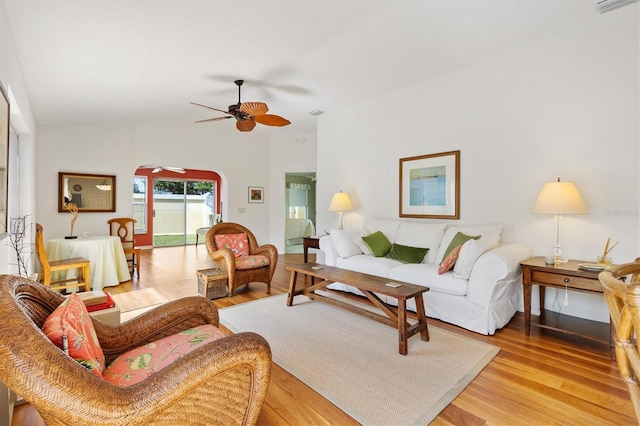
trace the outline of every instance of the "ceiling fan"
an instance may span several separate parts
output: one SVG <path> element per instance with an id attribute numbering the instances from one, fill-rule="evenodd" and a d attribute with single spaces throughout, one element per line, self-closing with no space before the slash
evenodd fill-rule
<path id="1" fill-rule="evenodd" d="M 162 171 L 166 171 L 178 173 L 182 174 L 186 173 L 184 169 L 179 167 L 166 166 L 158 165 L 143 165 L 142 168 L 153 168 L 152 173 L 158 173 Z"/>
<path id="2" fill-rule="evenodd" d="M 227 116 L 218 117 L 214 118 L 196 121 L 196 123 L 204 122 L 217 121 L 232 118 L 236 118 L 236 128 L 240 131 L 247 132 L 253 130 L 257 123 L 270 126 L 285 126 L 290 124 L 290 121 L 277 115 L 267 114 L 268 110 L 266 103 L 260 102 L 241 102 L 241 87 L 245 80 L 235 80 L 235 83 L 238 87 L 238 103 L 229 106 L 227 111 L 193 102 L 191 104 L 227 114 Z"/>

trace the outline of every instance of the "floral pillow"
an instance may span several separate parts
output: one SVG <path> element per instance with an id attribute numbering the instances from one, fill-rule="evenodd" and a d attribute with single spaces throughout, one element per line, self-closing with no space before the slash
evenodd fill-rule
<path id="1" fill-rule="evenodd" d="M 170 365 L 174 361 L 212 341 L 226 337 L 226 334 L 216 327 L 210 324 L 207 324 L 191 328 L 129 351 L 115 359 L 104 372 L 104 378 L 111 384 L 123 386 L 130 386 L 140 382 L 155 373 Z"/>
<path id="2" fill-rule="evenodd" d="M 63 303 L 50 314 L 43 325 L 43 332 L 54 344 L 85 367 L 101 377 L 104 369 L 105 358 L 90 317 L 85 305 L 76 293 L 72 293 Z"/>
<path id="3" fill-rule="evenodd" d="M 443 260 L 440 264 L 438 270 L 438 274 L 442 274 L 452 269 L 456 262 L 460 251 L 463 245 L 458 245 L 452 249 L 449 253 Z"/>
<path id="4" fill-rule="evenodd" d="M 249 255 L 249 249 L 248 238 L 246 233 L 242 233 L 240 234 L 218 234 L 213 236 L 215 241 L 217 249 L 229 248 L 233 252 L 235 257 L 245 256 Z"/>

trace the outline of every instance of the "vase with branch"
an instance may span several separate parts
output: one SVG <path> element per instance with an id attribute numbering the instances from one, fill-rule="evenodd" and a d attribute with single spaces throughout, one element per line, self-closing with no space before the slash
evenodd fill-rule
<path id="1" fill-rule="evenodd" d="M 15 264 L 17 267 L 19 276 L 28 277 L 37 282 L 38 274 L 29 271 L 29 263 L 33 253 L 33 248 L 34 244 L 28 239 L 27 231 L 30 226 L 28 219 L 29 215 L 23 215 L 11 219 L 10 224 L 10 228 L 8 234 L 8 244 L 14 251 L 16 261 Z"/>

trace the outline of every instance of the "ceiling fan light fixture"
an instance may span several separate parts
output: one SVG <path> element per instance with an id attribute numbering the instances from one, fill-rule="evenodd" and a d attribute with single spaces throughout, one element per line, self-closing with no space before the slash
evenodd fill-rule
<path id="1" fill-rule="evenodd" d="M 236 118 L 236 127 L 239 131 L 246 132 L 251 131 L 255 127 L 256 123 L 269 126 L 285 126 L 292 123 L 288 120 L 279 116 L 271 114 L 266 114 L 269 110 L 267 104 L 263 102 L 241 102 L 241 87 L 245 80 L 235 80 L 234 82 L 238 87 L 238 103 L 229 106 L 227 111 L 222 110 L 193 102 L 191 104 L 227 114 L 227 116 L 195 121 L 196 123 L 214 121 L 218 121 L 223 119 L 232 118 Z"/>

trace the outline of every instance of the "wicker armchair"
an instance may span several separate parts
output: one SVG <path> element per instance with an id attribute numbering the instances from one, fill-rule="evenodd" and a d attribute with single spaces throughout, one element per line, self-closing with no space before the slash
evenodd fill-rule
<path id="1" fill-rule="evenodd" d="M 610 316 L 616 332 L 615 339 L 615 347 L 616 359 L 622 379 L 626 382 L 639 424 L 640 424 L 640 354 L 637 339 L 640 334 L 640 257 L 633 262 L 611 267 L 599 274 L 599 279 L 604 288 L 605 297 L 609 308 Z"/>
<path id="2" fill-rule="evenodd" d="M 267 284 L 267 290 L 269 293 L 272 278 L 276 268 L 278 256 L 277 248 L 273 245 L 267 244 L 259 246 L 253 233 L 245 227 L 239 224 L 227 222 L 225 223 L 219 223 L 210 228 L 206 236 L 206 243 L 209 255 L 217 264 L 218 268 L 227 274 L 229 287 L 229 295 L 231 296 L 236 289 L 241 286 L 253 282 L 261 282 Z M 259 255 L 266 256 L 269 260 L 269 265 L 243 270 L 236 269 L 236 259 L 233 253 L 230 249 L 218 249 L 215 240 L 215 235 L 220 234 L 240 234 L 245 232 L 248 238 L 249 246 L 249 255 Z"/>
<path id="3" fill-rule="evenodd" d="M 7 387 L 33 405 L 47 424 L 64 425 L 122 425 L 177 424 L 238 425 L 255 424 L 267 391 L 271 368 L 271 353 L 267 342 L 257 334 L 241 333 L 213 341 L 177 360 L 169 366 L 137 384 L 126 387 L 112 385 L 82 366 L 51 343 L 41 330 L 44 320 L 63 301 L 63 296 L 33 281 L 10 275 L 2 275 L 0 279 L 0 340 L 0 379 Z M 214 303 L 203 297 L 188 297 L 168 303 L 120 325 L 112 326 L 94 319 L 93 323 L 108 363 L 123 352 L 191 327 L 206 324 L 218 325 L 218 313 Z"/>

